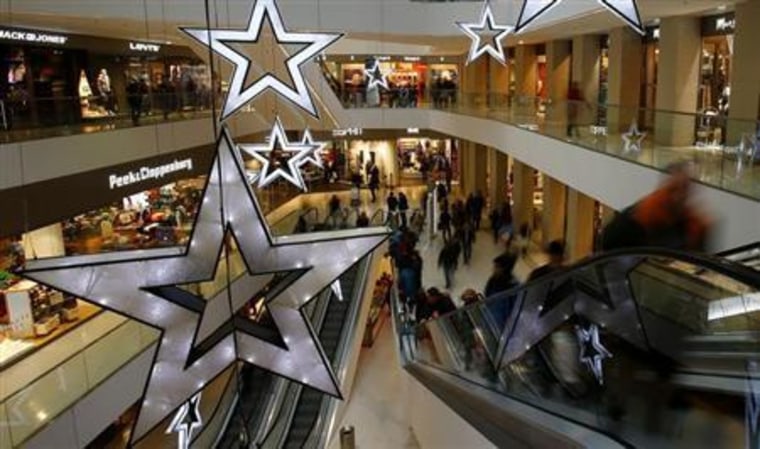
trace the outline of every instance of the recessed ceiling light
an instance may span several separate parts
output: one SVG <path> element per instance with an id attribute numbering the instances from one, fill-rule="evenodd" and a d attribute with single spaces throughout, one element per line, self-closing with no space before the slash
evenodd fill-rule
<path id="1" fill-rule="evenodd" d="M 728 8 L 727 7 L 726 5 L 721 5 L 717 7 L 717 10 L 720 11 L 724 11 Z"/>
<path id="2" fill-rule="evenodd" d="M 523 45 L 524 44 L 524 40 L 519 40 L 518 43 L 519 45 Z"/>

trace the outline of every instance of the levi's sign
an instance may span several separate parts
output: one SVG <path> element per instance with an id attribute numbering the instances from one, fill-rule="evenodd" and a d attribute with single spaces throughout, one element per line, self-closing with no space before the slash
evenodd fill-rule
<path id="1" fill-rule="evenodd" d="M 162 47 L 158 44 L 146 43 L 138 42 L 129 42 L 129 49 L 132 51 L 147 52 L 154 53 L 158 53 Z"/>
<path id="2" fill-rule="evenodd" d="M 5 40 L 26 42 L 64 45 L 68 41 L 68 37 L 63 35 L 52 34 L 29 31 L 25 31 L 4 29 L 0 29 L 0 39 Z"/>
<path id="3" fill-rule="evenodd" d="M 142 167 L 138 170 L 131 171 L 127 173 L 118 175 L 113 173 L 109 177 L 109 187 L 111 190 L 150 180 L 160 179 L 167 175 L 182 171 L 192 171 L 193 167 L 193 160 L 189 158 L 182 160 L 176 160 L 170 163 L 162 165 L 150 167 L 148 166 Z"/>

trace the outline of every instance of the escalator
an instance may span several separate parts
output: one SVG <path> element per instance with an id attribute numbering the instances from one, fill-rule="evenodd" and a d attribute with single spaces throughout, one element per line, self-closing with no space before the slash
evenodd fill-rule
<path id="1" fill-rule="evenodd" d="M 744 265 L 757 271 L 760 271 L 760 242 L 756 242 L 751 244 L 743 246 L 727 251 L 720 253 L 719 256 L 731 261 L 743 264 Z"/>
<path id="2" fill-rule="evenodd" d="M 318 419 L 323 400 L 324 394 L 313 389 L 303 388 L 296 406 L 289 432 L 282 447 L 289 449 L 299 449 L 304 447 Z M 336 362 L 336 356 L 339 344 L 343 335 L 344 325 L 348 316 L 351 305 L 350 301 L 340 301 L 332 294 L 324 321 L 318 335 L 326 356 L 332 365 L 333 369 L 337 369 Z M 363 286 L 356 285 L 361 264 L 356 264 L 342 276 L 340 281 L 346 298 L 355 298 L 355 289 Z"/>
<path id="3" fill-rule="evenodd" d="M 242 364 L 240 376 L 242 386 L 238 400 L 230 421 L 217 447 L 227 449 L 247 447 L 246 441 L 250 439 L 250 433 L 255 424 L 260 420 L 266 395 L 272 386 L 273 378 L 272 374 L 259 368 L 246 364 Z"/>
<path id="4" fill-rule="evenodd" d="M 405 370 L 498 447 L 568 447 L 731 448 L 760 447 L 760 279 L 750 256 L 757 245 L 739 249 L 726 256 L 701 256 L 660 249 L 633 249 L 603 254 L 452 313 L 420 324 L 405 319 L 398 304 L 392 308 Z"/>

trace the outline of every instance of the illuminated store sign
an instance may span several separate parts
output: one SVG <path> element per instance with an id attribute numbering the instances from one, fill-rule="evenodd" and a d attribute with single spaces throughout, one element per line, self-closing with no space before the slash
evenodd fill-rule
<path id="1" fill-rule="evenodd" d="M 152 53 L 158 53 L 161 49 L 161 45 L 149 43 L 135 42 L 129 42 L 129 50 L 134 51 Z"/>
<path id="2" fill-rule="evenodd" d="M 736 21 L 734 13 L 728 13 L 723 15 L 706 17 L 702 19 L 702 36 L 716 36 L 732 34 L 735 32 L 736 25 Z"/>
<path id="3" fill-rule="evenodd" d="M 25 42 L 64 45 L 68 40 L 68 36 L 28 31 L 24 31 L 4 29 L 0 29 L 0 39 L 5 40 Z"/>
<path id="4" fill-rule="evenodd" d="M 112 174 L 108 177 L 109 187 L 111 190 L 124 187 L 141 182 L 151 180 L 164 178 L 162 177 L 181 171 L 193 171 L 193 160 L 189 158 L 182 160 L 176 160 L 170 163 L 158 166 L 148 167 L 148 166 L 120 175 Z"/>
<path id="5" fill-rule="evenodd" d="M 335 129 L 332 133 L 333 137 L 359 136 L 363 134 L 363 128 L 348 128 L 346 129 Z"/>

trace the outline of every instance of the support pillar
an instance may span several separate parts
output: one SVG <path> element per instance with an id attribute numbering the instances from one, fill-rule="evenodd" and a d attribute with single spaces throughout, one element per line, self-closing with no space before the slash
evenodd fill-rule
<path id="1" fill-rule="evenodd" d="M 572 188 L 568 188 L 567 199 L 567 218 L 566 241 L 566 259 L 568 263 L 572 263 L 592 254 L 594 245 L 594 212 L 595 200 Z"/>
<path id="2" fill-rule="evenodd" d="M 758 42 L 760 42 L 760 2 L 754 1 L 748 1 L 735 5 L 736 28 L 730 84 L 731 88 L 729 118 L 735 120 L 729 120 L 727 132 L 727 145 L 737 145 L 744 133 L 756 133 L 755 122 L 760 116 L 760 60 L 758 56 Z"/>
<path id="3" fill-rule="evenodd" d="M 488 209 L 499 208 L 501 204 L 507 200 L 508 163 L 508 157 L 505 153 L 493 148 L 489 148 L 488 153 Z"/>
<path id="4" fill-rule="evenodd" d="M 566 202 L 566 186 L 560 182 L 544 174 L 543 179 L 543 202 L 542 225 L 542 241 L 544 246 L 550 242 L 559 239 L 564 240 L 565 236 Z"/>
<path id="5" fill-rule="evenodd" d="M 473 190 L 462 192 L 465 197 L 468 193 L 473 193 L 476 191 L 480 191 L 482 195 L 486 195 L 488 191 L 488 162 L 489 148 L 483 145 L 475 144 L 474 147 L 474 177 Z"/>
<path id="6" fill-rule="evenodd" d="M 531 45 L 519 45 L 515 51 L 515 69 L 516 95 L 521 96 L 536 97 L 536 88 L 538 77 L 538 71 L 536 47 Z"/>
<path id="7" fill-rule="evenodd" d="M 514 160 L 512 169 L 513 173 L 513 190 L 512 188 L 514 206 L 513 207 L 513 220 L 515 229 L 519 229 L 522 224 L 528 224 L 532 229 L 533 221 L 533 213 L 534 183 L 535 181 L 533 168 L 519 161 Z"/>
<path id="8" fill-rule="evenodd" d="M 482 56 L 468 65 L 463 69 L 462 80 L 462 96 L 461 101 L 466 104 L 473 106 L 487 106 L 487 96 L 490 86 L 489 67 L 491 64 L 490 57 Z"/>
<path id="9" fill-rule="evenodd" d="M 570 85 L 571 71 L 572 67 L 571 48 L 572 41 L 568 40 L 555 40 L 546 44 L 547 69 L 548 77 L 547 83 L 548 91 L 548 98 L 555 102 L 561 102 L 567 99 Z"/>
<path id="10" fill-rule="evenodd" d="M 574 37 L 572 41 L 572 72 L 571 76 L 572 82 L 578 83 L 584 99 L 592 104 L 596 104 L 599 99 L 599 91 L 601 60 L 601 45 L 600 36 L 596 35 L 583 35 Z"/>
<path id="11" fill-rule="evenodd" d="M 696 117 L 693 113 L 697 105 L 702 43 L 700 21 L 699 17 L 677 16 L 662 19 L 660 27 L 660 38 L 659 47 L 660 51 L 656 95 L 657 110 L 683 112 L 688 114 L 676 114 L 669 112 L 657 112 L 655 116 L 655 129 L 654 138 L 657 144 L 672 146 L 688 146 L 694 144 L 694 134 Z"/>
<path id="12" fill-rule="evenodd" d="M 607 111 L 607 125 L 610 132 L 614 133 L 627 130 L 632 122 L 637 119 L 640 99 L 641 79 L 641 63 L 642 41 L 640 36 L 627 27 L 621 27 L 611 30 L 609 37 L 610 44 L 609 53 L 608 82 L 608 102 L 610 106 Z"/>
<path id="13" fill-rule="evenodd" d="M 476 189 L 476 185 L 475 181 L 477 176 L 476 171 L 476 147 L 474 143 L 467 141 L 461 141 L 460 149 L 461 165 L 461 171 L 460 188 L 462 193 L 467 192 L 471 192 Z"/>

